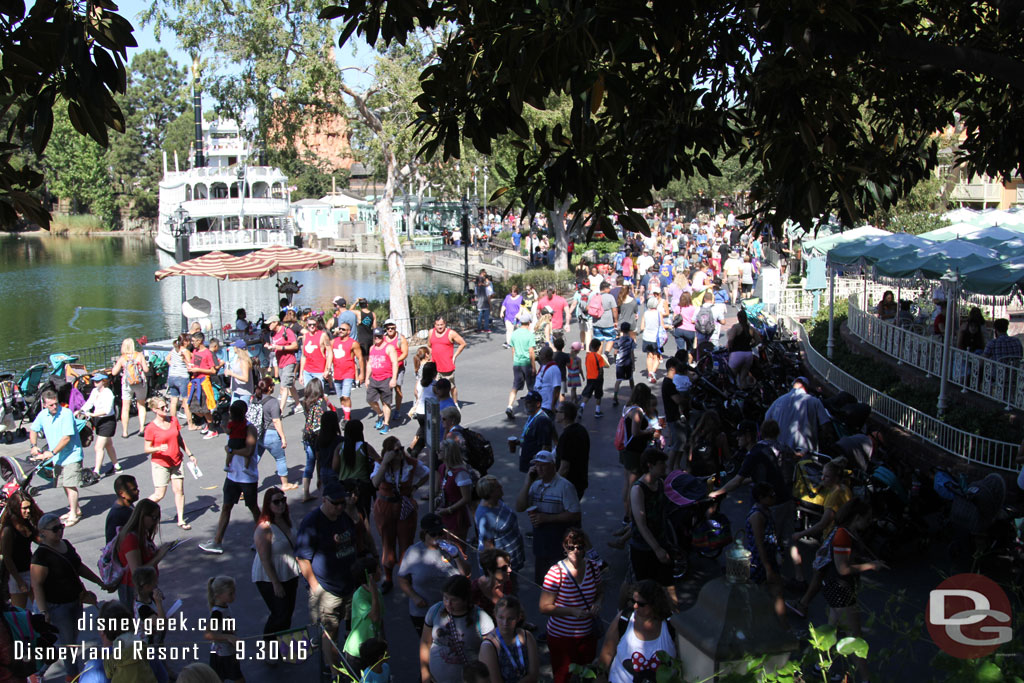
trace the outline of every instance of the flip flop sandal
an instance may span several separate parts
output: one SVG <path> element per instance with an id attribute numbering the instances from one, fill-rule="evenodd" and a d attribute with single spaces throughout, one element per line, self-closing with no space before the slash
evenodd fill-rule
<path id="1" fill-rule="evenodd" d="M 180 528 L 187 531 L 192 529 L 192 526 L 188 523 L 182 522 L 178 522 L 177 525 Z"/>
<path id="2" fill-rule="evenodd" d="M 75 517 L 71 517 L 69 516 L 64 522 L 65 527 L 71 527 L 77 524 L 81 520 L 81 516 Z"/>

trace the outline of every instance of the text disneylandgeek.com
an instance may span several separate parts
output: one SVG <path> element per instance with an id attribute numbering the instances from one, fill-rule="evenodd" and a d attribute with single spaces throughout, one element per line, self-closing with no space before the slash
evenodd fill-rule
<path id="1" fill-rule="evenodd" d="M 14 658 L 20 660 L 36 658 L 52 661 L 58 659 L 74 662 L 98 659 L 119 659 L 127 656 L 145 660 L 181 660 L 191 658 L 199 659 L 201 655 L 200 646 L 210 647 L 207 641 L 184 644 L 149 644 L 138 640 L 118 641 L 109 646 L 80 645 L 34 646 L 17 638 L 14 642 Z M 202 618 L 191 620 L 179 612 L 174 617 L 141 619 L 131 618 L 102 619 L 85 613 L 79 618 L 78 629 L 80 633 L 91 631 L 104 632 L 129 632 L 149 636 L 159 633 L 186 632 L 201 634 L 209 630 L 221 632 L 235 632 L 235 618 L 216 619 Z M 306 660 L 310 644 L 304 640 L 282 642 L 260 638 L 249 642 L 241 638 L 234 643 L 235 653 L 239 659 L 254 659 L 260 661 Z"/>

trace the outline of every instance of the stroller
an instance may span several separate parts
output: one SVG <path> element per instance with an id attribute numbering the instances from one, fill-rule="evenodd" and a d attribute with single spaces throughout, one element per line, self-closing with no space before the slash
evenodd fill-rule
<path id="1" fill-rule="evenodd" d="M 716 558 L 732 540 L 731 527 L 728 519 L 718 511 L 719 501 L 707 497 L 709 479 L 695 476 L 683 470 L 675 470 L 667 475 L 664 490 L 668 505 L 666 510 L 671 548 L 669 552 L 673 559 L 673 575 L 676 580 L 682 579 L 689 569 L 689 555 L 694 549 L 703 557 Z"/>
<path id="2" fill-rule="evenodd" d="M 33 420 L 41 407 L 40 397 L 43 380 L 48 367 L 45 363 L 37 363 L 26 369 L 17 383 L 17 387 L 28 407 L 18 427 L 22 427 Z"/>
<path id="3" fill-rule="evenodd" d="M 25 428 L 18 425 L 27 413 L 28 407 L 20 390 L 14 380 L 14 373 L 7 371 L 0 371 L 0 435 L 5 443 L 11 444 L 16 436 L 23 437 L 26 433 Z"/>

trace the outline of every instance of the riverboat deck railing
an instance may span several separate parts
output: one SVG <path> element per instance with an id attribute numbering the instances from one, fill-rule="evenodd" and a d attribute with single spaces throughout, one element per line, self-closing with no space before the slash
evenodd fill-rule
<path id="1" fill-rule="evenodd" d="M 791 316 L 783 320 L 788 329 L 796 332 L 803 346 L 808 364 L 823 379 L 838 389 L 850 393 L 859 401 L 870 405 L 874 414 L 940 449 L 967 461 L 1010 472 L 1017 472 L 1020 468 L 1014 464 L 1019 444 L 1000 441 L 960 430 L 934 417 L 913 408 L 859 381 L 830 362 L 811 346 L 806 330 L 800 322 Z"/>
<path id="2" fill-rule="evenodd" d="M 49 358 L 52 353 L 62 352 L 72 356 L 78 356 L 78 364 L 83 364 L 92 369 L 109 368 L 119 355 L 121 341 L 96 346 L 71 350 L 55 349 L 50 352 L 0 360 L 0 369 L 14 373 L 16 379 L 20 378 L 23 372 L 33 365 L 40 363 L 49 364 Z"/>
<path id="3" fill-rule="evenodd" d="M 879 351 L 896 359 L 900 362 L 922 370 L 928 375 L 941 376 L 943 341 L 933 335 L 922 334 L 919 328 L 907 329 L 881 319 L 860 307 L 858 295 L 849 297 L 848 328 L 852 334 Z M 963 393 L 970 391 L 1005 405 L 1007 409 L 1024 409 L 1024 380 L 1021 367 L 996 361 L 966 350 L 951 348 L 949 383 L 959 387 Z"/>
<path id="4" fill-rule="evenodd" d="M 248 248 L 257 249 L 273 245 L 291 246 L 293 238 L 291 229 L 275 230 L 257 229 L 255 230 L 233 230 L 198 232 L 191 234 L 189 239 L 191 251 L 199 251 L 219 249 Z"/>

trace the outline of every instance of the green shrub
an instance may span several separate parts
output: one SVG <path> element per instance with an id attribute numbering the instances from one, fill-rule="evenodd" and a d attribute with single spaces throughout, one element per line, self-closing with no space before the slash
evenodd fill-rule
<path id="1" fill-rule="evenodd" d="M 515 275 L 501 282 L 494 282 L 495 296 L 503 296 L 508 293 L 513 285 L 517 285 L 521 292 L 527 284 L 532 284 L 535 289 L 539 291 L 546 289 L 549 285 L 554 287 L 556 291 L 563 294 L 572 291 L 575 285 L 575 279 L 573 273 L 569 271 L 556 271 L 551 267 L 530 269 L 521 274 Z"/>

